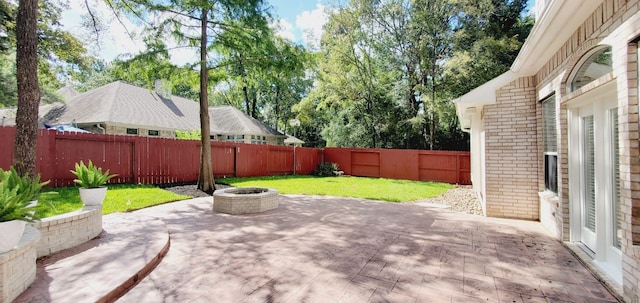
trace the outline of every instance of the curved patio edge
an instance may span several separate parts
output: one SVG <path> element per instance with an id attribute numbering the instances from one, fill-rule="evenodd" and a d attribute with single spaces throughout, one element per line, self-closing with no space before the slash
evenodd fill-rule
<path id="1" fill-rule="evenodd" d="M 38 260 L 37 264 L 38 276 L 31 286 L 18 297 L 15 302 L 31 302 L 36 299 L 44 299 L 48 302 L 112 302 L 126 293 L 141 280 L 145 277 L 159 264 L 170 248 L 170 238 L 168 229 L 165 223 L 158 219 L 133 213 L 115 213 L 103 216 L 103 232 L 97 237 L 87 242 L 51 255 L 47 258 Z"/>

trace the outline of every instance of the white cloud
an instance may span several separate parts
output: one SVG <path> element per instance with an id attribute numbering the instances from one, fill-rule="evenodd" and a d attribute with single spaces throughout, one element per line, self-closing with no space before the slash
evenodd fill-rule
<path id="1" fill-rule="evenodd" d="M 284 19 L 280 19 L 270 24 L 271 28 L 273 28 L 278 36 L 288 39 L 294 42 L 296 38 L 293 32 L 293 26 L 291 23 Z"/>
<path id="2" fill-rule="evenodd" d="M 326 12 L 326 7 L 318 2 L 315 9 L 311 11 L 305 11 L 296 17 L 296 26 L 300 28 L 303 32 L 302 39 L 310 49 L 315 50 L 319 49 L 320 44 L 320 40 L 324 31 L 323 28 L 328 19 L 328 15 Z"/>
<path id="3" fill-rule="evenodd" d="M 125 18 L 120 18 L 120 21 L 114 17 L 112 12 L 103 1 L 90 1 L 91 11 L 98 18 L 102 20 L 102 27 L 104 30 L 100 32 L 100 46 L 93 43 L 85 45 L 89 52 L 107 61 L 111 61 L 117 56 L 121 54 L 137 54 L 145 48 L 141 38 L 135 34 L 140 33 L 143 28 L 139 25 L 134 24 Z M 83 37 L 87 40 L 95 39 L 95 33 L 92 28 L 82 26 L 82 17 L 88 15 L 88 11 L 83 0 L 73 0 L 69 2 L 70 8 L 69 10 L 62 12 L 62 18 L 61 22 L 66 30 L 78 37 Z M 127 30 L 132 34 L 128 35 Z"/>

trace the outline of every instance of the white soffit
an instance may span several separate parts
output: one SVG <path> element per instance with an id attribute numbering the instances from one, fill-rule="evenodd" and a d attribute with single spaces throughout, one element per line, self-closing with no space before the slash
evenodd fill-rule
<path id="1" fill-rule="evenodd" d="M 454 100 L 458 112 L 458 116 L 462 119 L 466 108 L 473 107 L 478 107 L 479 109 L 486 104 L 494 104 L 496 100 L 495 94 L 498 89 L 507 84 L 517 79 L 517 74 L 510 70 L 474 89 L 462 96 Z"/>
<path id="2" fill-rule="evenodd" d="M 580 1 L 572 0 L 567 1 L 563 0 L 552 0 L 548 5 L 536 22 L 532 30 L 511 67 L 511 70 L 523 76 L 528 76 L 537 73 L 575 32 L 578 28 L 603 2 L 595 0 Z"/>

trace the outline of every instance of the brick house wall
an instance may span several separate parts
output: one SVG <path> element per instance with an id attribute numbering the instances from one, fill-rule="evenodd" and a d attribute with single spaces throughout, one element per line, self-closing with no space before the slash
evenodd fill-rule
<path id="1" fill-rule="evenodd" d="M 538 139 L 535 79 L 531 77 L 525 77 L 512 82 L 496 92 L 496 104 L 484 106 L 485 140 L 486 202 L 486 216 L 534 220 L 539 220 L 538 195 Z"/>
<path id="2" fill-rule="evenodd" d="M 554 92 L 557 96 L 558 146 L 558 164 L 559 188 L 557 196 L 544 192 L 544 177 L 541 146 L 536 146 L 538 172 L 535 182 L 540 208 L 540 221 L 562 241 L 577 241 L 570 238 L 571 230 L 569 179 L 569 158 L 572 148 L 568 139 L 568 110 L 567 103 L 577 96 L 591 89 L 607 83 L 615 82 L 617 93 L 619 139 L 620 153 L 620 184 L 621 210 L 623 214 L 622 259 L 623 282 L 621 286 L 615 285 L 593 263 L 589 256 L 583 254 L 584 261 L 593 269 L 627 302 L 640 302 L 640 167 L 638 101 L 638 37 L 640 37 L 640 0 L 606 0 L 577 28 L 573 34 L 541 69 L 534 76 L 535 87 L 533 98 L 527 90 L 523 98 L 532 100 L 529 108 L 535 108 L 537 115 L 535 123 L 538 142 L 542 142 L 541 138 L 542 127 L 539 101 Z M 570 93 L 567 88 L 571 71 L 576 68 L 584 55 L 596 46 L 605 44 L 612 46 L 613 72 L 590 84 L 586 89 Z M 498 103 L 494 106 L 489 106 L 490 110 L 485 123 L 493 129 L 500 129 L 498 117 L 504 112 L 510 113 L 504 105 L 504 91 L 513 90 L 513 82 L 496 93 Z M 487 154 L 493 153 L 494 157 L 505 153 L 500 141 L 486 144 Z M 489 167 L 492 167 L 492 174 L 501 172 L 487 158 L 487 196 L 492 182 L 501 181 L 499 177 L 489 177 Z M 509 195 L 487 199 L 487 209 L 492 204 L 500 206 Z M 494 215 L 505 216 L 504 212 L 494 211 Z M 522 201 L 522 205 L 530 208 L 529 203 Z M 522 165 L 529 166 L 530 161 L 524 161 Z M 492 189 L 495 194 L 500 192 L 496 189 Z M 524 185 L 519 188 L 529 188 Z M 497 132 L 493 136 L 500 136 Z"/>

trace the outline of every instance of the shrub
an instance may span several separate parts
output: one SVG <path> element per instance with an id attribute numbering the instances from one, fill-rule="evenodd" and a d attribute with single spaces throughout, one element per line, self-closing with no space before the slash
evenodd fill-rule
<path id="1" fill-rule="evenodd" d="M 200 140 L 201 138 L 201 133 L 199 130 L 187 131 L 182 131 L 176 130 L 176 137 L 177 139 L 186 140 Z"/>
<path id="2" fill-rule="evenodd" d="M 85 165 L 82 160 L 80 163 L 75 163 L 75 170 L 69 171 L 74 174 L 77 179 L 74 179 L 74 184 L 75 183 L 82 187 L 87 188 L 94 188 L 103 186 L 106 182 L 113 178 L 117 176 L 117 174 L 110 175 L 108 169 L 103 174 L 102 168 L 93 165 L 92 161 L 90 159 L 88 165 Z"/>
<path id="3" fill-rule="evenodd" d="M 329 162 L 323 162 L 319 164 L 318 165 L 318 166 L 314 172 L 313 173 L 314 175 L 321 176 L 335 176 L 335 172 L 339 170 L 339 166 L 335 163 Z"/>
<path id="4" fill-rule="evenodd" d="M 20 177 L 12 166 L 9 171 L 4 171 L 0 168 L 0 222 L 18 220 L 32 222 L 38 218 L 35 211 L 36 206 L 30 203 L 36 199 L 42 187 L 49 183 L 49 181 L 44 182 L 40 182 L 40 174 L 33 179 L 26 176 Z"/>

